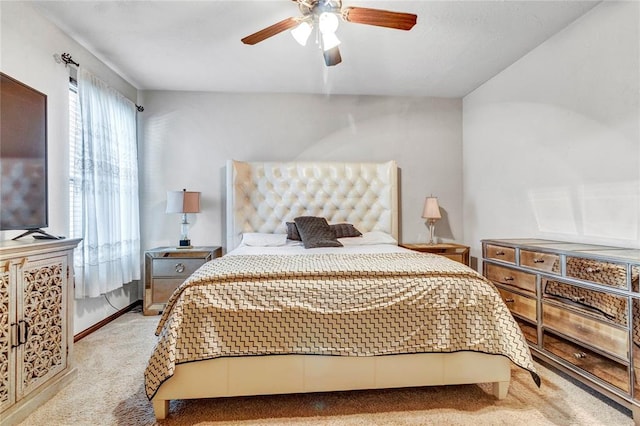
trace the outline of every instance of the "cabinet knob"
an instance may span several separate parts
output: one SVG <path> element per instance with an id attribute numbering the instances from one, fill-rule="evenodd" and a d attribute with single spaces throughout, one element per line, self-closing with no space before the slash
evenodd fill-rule
<path id="1" fill-rule="evenodd" d="M 574 357 L 578 359 L 583 359 L 587 357 L 586 353 L 582 352 L 576 352 L 575 354 L 574 352 Z"/>
<path id="2" fill-rule="evenodd" d="M 177 273 L 181 273 L 185 271 L 185 267 L 183 263 L 179 263 L 175 265 L 175 270 Z"/>

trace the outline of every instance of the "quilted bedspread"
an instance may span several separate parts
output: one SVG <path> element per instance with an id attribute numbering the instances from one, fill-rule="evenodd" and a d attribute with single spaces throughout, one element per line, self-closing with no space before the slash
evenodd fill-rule
<path id="1" fill-rule="evenodd" d="M 535 382 L 540 383 L 527 345 L 521 332 L 494 286 L 480 275 L 466 266 L 440 256 L 413 252 L 369 254 L 252 255 L 225 256 L 206 263 L 181 285 L 171 297 L 160 320 L 156 333 L 160 337 L 145 370 L 145 391 L 151 399 L 162 383 L 172 376 L 177 364 L 220 357 L 268 354 L 316 354 L 350 356 L 370 356 L 409 353 L 470 351 L 504 355 L 519 366 L 530 371 Z"/>

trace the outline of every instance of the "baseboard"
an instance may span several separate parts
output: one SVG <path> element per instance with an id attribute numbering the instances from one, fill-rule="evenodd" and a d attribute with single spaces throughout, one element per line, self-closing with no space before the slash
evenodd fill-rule
<path id="1" fill-rule="evenodd" d="M 116 312 L 108 317 L 104 319 L 90 327 L 75 335 L 74 336 L 74 343 L 78 341 L 92 333 L 114 320 L 126 313 L 132 310 L 138 306 L 142 306 L 142 300 L 138 300 L 133 303 Z"/>

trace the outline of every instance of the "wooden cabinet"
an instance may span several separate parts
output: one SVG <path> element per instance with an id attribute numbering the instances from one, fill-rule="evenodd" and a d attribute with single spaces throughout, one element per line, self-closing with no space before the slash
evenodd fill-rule
<path id="1" fill-rule="evenodd" d="M 423 244 L 419 243 L 403 243 L 399 246 L 415 251 L 441 255 L 469 266 L 469 247 L 463 245 L 452 243 Z"/>
<path id="2" fill-rule="evenodd" d="M 161 247 L 152 249 L 145 252 L 145 285 L 143 311 L 144 315 L 156 315 L 162 312 L 166 303 L 173 292 L 179 285 L 197 269 L 205 263 L 222 255 L 222 249 L 218 246 L 208 246 L 206 247 L 196 247 L 188 249 L 183 249 L 168 247 Z"/>
<path id="3" fill-rule="evenodd" d="M 522 329 L 534 356 L 544 360 L 633 411 L 636 424 L 640 423 L 640 250 L 537 239 L 483 240 L 483 273 L 495 284 L 514 317 Z"/>
<path id="4" fill-rule="evenodd" d="M 71 303 L 73 295 L 73 250 L 80 240 L 57 240 L 53 241 L 28 243 L 9 241 L 0 243 L 0 416 L 5 424 L 13 424 L 20 421 L 59 390 L 75 373 L 72 360 L 73 336 L 73 311 Z"/>

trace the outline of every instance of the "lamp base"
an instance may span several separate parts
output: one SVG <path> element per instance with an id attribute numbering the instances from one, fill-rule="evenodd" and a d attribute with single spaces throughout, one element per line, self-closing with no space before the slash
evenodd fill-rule
<path id="1" fill-rule="evenodd" d="M 431 220 L 429 220 L 429 226 L 430 238 L 427 244 L 429 245 L 433 245 L 437 244 L 437 242 L 434 235 L 435 221 Z"/>

